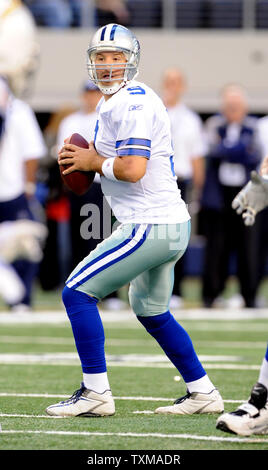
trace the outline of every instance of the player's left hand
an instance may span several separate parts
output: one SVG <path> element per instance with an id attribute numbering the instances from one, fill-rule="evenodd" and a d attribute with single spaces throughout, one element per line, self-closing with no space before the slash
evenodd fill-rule
<path id="1" fill-rule="evenodd" d="M 235 209 L 238 214 L 242 214 L 244 221 L 245 225 L 249 226 L 254 224 L 257 213 L 264 209 L 268 204 L 268 180 L 265 179 L 257 173 L 254 170 L 251 174 L 251 180 L 245 186 L 237 195 L 234 199 L 232 203 L 232 208 Z"/>
<path id="2" fill-rule="evenodd" d="M 63 171 L 63 176 L 78 170 L 87 172 L 88 171 L 95 171 L 96 167 L 96 162 L 100 157 L 96 151 L 93 142 L 89 142 L 89 148 L 85 149 L 69 143 L 65 143 L 61 150 L 59 151 L 58 156 L 59 154 L 58 161 L 59 165 L 69 165 L 67 169 Z"/>

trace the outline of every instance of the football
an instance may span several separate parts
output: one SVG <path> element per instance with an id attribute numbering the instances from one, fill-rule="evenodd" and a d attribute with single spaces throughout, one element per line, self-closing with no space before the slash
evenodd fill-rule
<path id="1" fill-rule="evenodd" d="M 79 171 L 77 170 L 67 175 L 63 175 L 63 171 L 67 169 L 71 165 L 63 165 L 65 166 L 60 165 L 60 171 L 62 179 L 66 187 L 70 190 L 77 195 L 82 195 L 86 193 L 89 189 L 93 182 L 96 173 L 92 171 L 88 172 Z M 86 139 L 78 133 L 73 133 L 69 140 L 69 143 L 73 144 L 82 148 L 88 148 L 89 145 Z"/>

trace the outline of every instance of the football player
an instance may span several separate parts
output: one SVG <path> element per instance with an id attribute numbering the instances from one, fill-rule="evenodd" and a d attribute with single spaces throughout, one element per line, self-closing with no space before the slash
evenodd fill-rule
<path id="1" fill-rule="evenodd" d="M 261 366 L 258 381 L 253 387 L 248 402 L 244 403 L 233 412 L 224 414 L 217 419 L 216 427 L 220 430 L 245 436 L 249 436 L 253 434 L 264 434 L 268 433 L 268 367 L 268 346 Z M 268 157 L 266 157 L 261 165 L 260 175 L 255 172 L 251 173 L 251 180 L 238 194 L 233 201 L 232 206 L 243 217 L 245 225 L 253 225 L 257 214 L 263 209 L 268 206 Z"/>
<path id="2" fill-rule="evenodd" d="M 89 149 L 82 149 L 67 142 L 59 152 L 59 165 L 71 165 L 63 174 L 77 170 L 98 172 L 101 176 L 102 190 L 120 224 L 116 230 L 79 263 L 67 280 L 63 293 L 63 301 L 71 323 L 78 353 L 81 361 L 83 376 L 81 386 L 70 399 L 47 407 L 47 414 L 58 416 L 109 416 L 115 413 L 114 402 L 108 380 L 104 350 L 104 332 L 97 306 L 98 300 L 130 282 L 129 296 L 130 304 L 139 321 L 156 340 L 170 360 L 178 370 L 186 383 L 187 393 L 170 406 L 157 408 L 156 413 L 170 414 L 221 413 L 224 407 L 220 394 L 208 377 L 196 354 L 189 336 L 170 313 L 169 304 L 173 286 L 173 272 L 175 263 L 181 258 L 187 247 L 190 234 L 190 217 L 177 186 L 173 163 L 170 125 L 167 112 L 160 98 L 146 84 L 134 81 L 138 71 L 140 48 L 138 40 L 130 30 L 118 24 L 110 24 L 100 28 L 93 37 L 88 48 L 88 70 L 90 79 L 97 84 L 103 95 L 98 106 L 98 116 L 94 142 L 90 142 Z"/>

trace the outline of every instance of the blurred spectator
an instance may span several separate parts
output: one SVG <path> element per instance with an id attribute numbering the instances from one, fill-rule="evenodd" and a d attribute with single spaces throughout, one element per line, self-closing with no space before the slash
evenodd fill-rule
<path id="1" fill-rule="evenodd" d="M 30 90 L 32 85 L 32 78 L 37 68 L 39 55 L 39 47 L 36 36 L 36 26 L 32 15 L 26 6 L 24 6 L 20 0 L 1 0 L 0 5 L 0 75 L 7 79 L 12 90 L 16 96 L 21 96 Z"/>
<path id="2" fill-rule="evenodd" d="M 0 223 L 0 295 L 6 304 L 11 305 L 21 305 L 24 297 L 26 293 L 24 285 L 17 273 L 12 265 L 13 262 L 19 259 L 26 259 L 34 263 L 40 262 L 43 256 L 42 246 L 47 234 L 47 230 L 46 226 L 37 222 L 23 219 L 16 221 Z"/>
<path id="3" fill-rule="evenodd" d="M 186 89 L 186 80 L 181 70 L 174 68 L 168 68 L 164 74 L 162 87 L 163 89 L 163 99 L 169 115 L 171 123 L 172 138 L 174 150 L 174 168 L 177 178 L 177 183 L 183 198 L 188 205 L 194 200 L 199 200 L 199 196 L 204 182 L 204 156 L 206 152 L 205 142 L 203 132 L 202 122 L 198 114 L 192 110 L 183 103 L 183 99 Z M 172 308 L 178 307 L 182 304 L 181 295 L 181 283 L 183 275 L 183 258 L 181 263 L 177 263 L 175 267 L 175 274 L 173 294 L 171 301 Z"/>
<path id="4" fill-rule="evenodd" d="M 95 23 L 95 17 L 94 10 L 95 12 L 94 4 L 94 0 L 86 0 L 86 2 L 83 0 L 68 0 L 68 1 L 70 5 L 72 17 L 72 26 L 76 27 L 85 25 L 88 26 L 93 26 Z M 88 16 L 93 16 L 89 18 Z M 86 16 L 86 18 L 83 17 Z"/>
<path id="5" fill-rule="evenodd" d="M 70 253 L 71 249 L 70 244 L 70 208 L 69 195 L 64 186 L 61 178 L 57 161 L 57 138 L 59 126 L 63 119 L 76 110 L 75 106 L 65 105 L 50 116 L 49 121 L 43 132 L 48 151 L 46 158 L 41 160 L 38 173 L 38 186 L 42 185 L 43 188 L 42 193 L 46 195 L 43 199 L 43 205 L 45 209 L 48 234 L 44 248 L 44 256 L 39 268 L 39 279 L 42 290 L 51 290 L 61 287 L 70 271 Z"/>
<path id="6" fill-rule="evenodd" d="M 29 7 L 35 19 L 38 26 L 46 26 L 50 27 L 61 28 L 70 27 L 72 23 L 73 15 L 71 6 L 68 0 L 24 0 L 25 4 Z"/>
<path id="7" fill-rule="evenodd" d="M 97 118 L 96 106 L 102 95 L 96 85 L 88 80 L 83 85 L 80 95 L 80 109 L 76 112 L 71 114 L 62 120 L 59 126 L 57 141 L 58 150 L 62 147 L 66 138 L 77 132 L 83 136 L 88 141 L 93 141 Z M 100 184 L 100 178 L 96 175 L 95 180 L 90 189 L 85 195 L 78 196 L 69 191 L 69 196 L 71 211 L 71 251 L 72 255 L 71 262 L 71 269 L 73 269 L 90 251 L 96 247 L 96 244 L 100 242 L 102 238 L 96 240 L 92 238 L 88 240 L 80 236 L 80 229 L 82 220 L 80 213 L 82 206 L 89 203 L 96 204 L 99 208 L 101 216 L 101 223 L 103 219 L 103 199 Z"/>
<path id="8" fill-rule="evenodd" d="M 206 176 L 202 199 L 202 205 L 203 229 L 206 240 L 202 294 L 205 307 L 210 307 L 214 305 L 214 301 L 223 291 L 229 274 L 230 262 L 230 254 L 235 253 L 237 267 L 236 271 L 242 297 L 246 307 L 255 307 L 256 292 L 258 284 L 258 265 L 257 258 L 258 226 L 246 227 L 241 219 L 231 207 L 232 200 L 250 178 L 250 172 L 258 167 L 261 156 L 257 130 L 257 119 L 248 116 L 248 107 L 246 94 L 239 86 L 231 85 L 225 88 L 222 95 L 222 107 L 221 114 L 213 116 L 206 122 L 207 135 L 209 148 L 207 158 Z"/>
<path id="9" fill-rule="evenodd" d="M 118 23 L 124 25 L 128 25 L 130 20 L 130 14 L 126 4 L 125 0 L 96 0 L 96 10 L 97 18 L 96 22 L 98 26 L 103 26 L 109 23 Z"/>
<path id="10" fill-rule="evenodd" d="M 1 79 L 0 84 L 1 135 L 0 160 L 0 223 L 7 221 L 14 221 L 24 219 L 34 220 L 34 215 L 33 211 L 36 207 L 35 199 L 36 179 L 36 172 L 38 164 L 38 160 L 46 154 L 46 149 L 41 132 L 34 114 L 29 105 L 13 96 L 5 80 Z M 13 264 L 17 272 L 24 284 L 25 290 L 25 294 L 22 300 L 23 307 L 30 307 L 31 303 L 31 294 L 32 284 L 35 278 L 37 269 L 36 264 L 28 261 L 17 261 Z"/>

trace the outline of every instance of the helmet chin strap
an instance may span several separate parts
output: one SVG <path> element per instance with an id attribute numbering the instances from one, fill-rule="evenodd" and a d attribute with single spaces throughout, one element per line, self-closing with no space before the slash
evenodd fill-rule
<path id="1" fill-rule="evenodd" d="M 123 86 L 125 86 L 127 82 L 124 80 L 121 81 L 123 82 L 118 82 L 114 83 L 114 85 L 107 87 L 104 86 L 99 83 L 97 83 L 98 88 L 99 88 L 102 93 L 107 95 L 111 95 L 115 93 L 120 90 Z"/>

